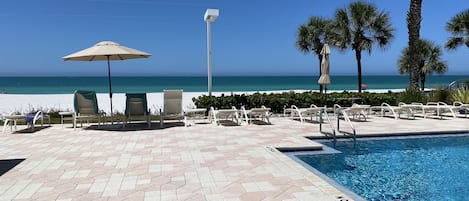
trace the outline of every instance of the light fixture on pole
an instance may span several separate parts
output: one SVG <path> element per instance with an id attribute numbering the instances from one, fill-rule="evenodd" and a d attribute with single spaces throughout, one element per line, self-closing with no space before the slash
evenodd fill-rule
<path id="1" fill-rule="evenodd" d="M 212 94 L 212 71 L 211 52 L 211 22 L 214 22 L 217 18 L 219 15 L 219 10 L 217 9 L 207 9 L 204 16 L 204 21 L 208 22 L 207 23 L 207 47 L 208 67 L 208 91 L 210 97 Z"/>

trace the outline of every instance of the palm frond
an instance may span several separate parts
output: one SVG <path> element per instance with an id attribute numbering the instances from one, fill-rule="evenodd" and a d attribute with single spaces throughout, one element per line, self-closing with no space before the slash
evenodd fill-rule
<path id="1" fill-rule="evenodd" d="M 464 43 L 464 39 L 461 37 L 449 37 L 445 45 L 445 48 L 449 50 L 455 50 L 456 48 Z"/>
<path id="2" fill-rule="evenodd" d="M 454 50 L 455 49 L 459 46 L 463 44 L 465 44 L 468 48 L 469 46 L 469 9 L 468 9 L 461 12 L 454 16 L 447 22 L 446 27 L 445 26 L 447 32 L 449 32 L 452 36 L 447 41 L 445 47 L 450 50 Z"/>
<path id="3" fill-rule="evenodd" d="M 391 25 L 388 12 L 379 12 L 376 6 L 371 3 L 363 1 L 351 2 L 348 7 L 345 8 L 337 9 L 334 16 L 334 21 L 332 24 L 331 44 L 337 47 L 342 51 L 344 51 L 348 48 L 354 50 L 356 54 L 358 74 L 358 86 L 361 86 L 361 51 L 366 50 L 370 55 L 375 43 L 383 48 L 392 40 L 394 29 Z"/>
<path id="4" fill-rule="evenodd" d="M 347 8 L 342 8 L 344 9 L 340 9 L 336 10 L 335 14 L 335 18 L 331 25 L 330 30 L 331 28 L 330 39 L 329 37 L 330 44 L 338 48 L 342 51 L 345 51 L 351 43 L 351 32 L 349 24 L 350 24 L 349 17 L 348 18 Z"/>
<path id="5" fill-rule="evenodd" d="M 401 51 L 401 55 L 398 60 L 398 72 L 401 74 L 405 74 L 409 72 L 410 72 L 409 67 L 409 57 L 407 56 L 409 53 L 409 48 L 407 47 Z"/>
<path id="6" fill-rule="evenodd" d="M 308 53 L 310 50 L 310 46 L 311 46 L 308 38 L 309 32 L 308 27 L 303 25 L 298 28 L 297 33 L 296 47 L 301 51 L 305 53 Z"/>
<path id="7" fill-rule="evenodd" d="M 417 49 L 419 61 L 420 61 L 419 68 L 420 73 L 421 71 L 421 76 L 432 75 L 430 74 L 436 73 L 441 74 L 447 72 L 448 68 L 446 61 L 441 60 L 442 52 L 441 47 L 435 43 L 429 40 L 422 39 L 418 41 L 418 49 Z M 401 53 L 399 60 L 399 72 L 402 74 L 410 72 L 409 68 L 410 52 L 409 48 L 407 46 Z"/>
<path id="8" fill-rule="evenodd" d="M 312 51 L 319 56 L 321 48 L 324 44 L 328 42 L 330 31 L 328 30 L 331 26 L 331 20 L 320 17 L 313 16 L 309 19 L 308 23 L 300 26 L 297 31 L 297 39 L 295 43 L 299 50 L 305 53 Z"/>

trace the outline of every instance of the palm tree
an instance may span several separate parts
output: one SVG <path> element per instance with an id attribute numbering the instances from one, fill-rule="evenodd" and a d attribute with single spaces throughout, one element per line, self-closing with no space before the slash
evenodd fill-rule
<path id="1" fill-rule="evenodd" d="M 409 54 L 409 71 L 408 71 L 410 75 L 409 88 L 412 89 L 418 90 L 418 82 L 420 74 L 419 70 L 418 55 L 417 50 L 418 52 L 418 46 L 420 35 L 421 11 L 422 0 L 410 0 L 410 6 L 409 10 L 407 14 L 408 37 L 409 38 L 408 42 Z"/>
<path id="2" fill-rule="evenodd" d="M 320 53 L 323 46 L 326 43 L 328 36 L 330 20 L 320 17 L 312 16 L 307 24 L 302 25 L 298 28 L 296 45 L 299 50 L 305 53 L 311 52 L 317 56 L 319 61 L 319 77 L 321 74 L 321 70 L 320 66 L 322 58 Z M 320 93 L 323 90 L 322 85 L 320 85 Z"/>
<path id="3" fill-rule="evenodd" d="M 446 30 L 451 33 L 453 37 L 448 38 L 445 47 L 450 50 L 454 50 L 455 49 L 459 46 L 465 44 L 469 49 L 469 9 L 468 9 L 456 15 L 448 22 L 446 26 Z"/>
<path id="4" fill-rule="evenodd" d="M 442 51 L 441 47 L 432 42 L 428 40 L 419 40 L 418 43 L 416 52 L 418 57 L 417 62 L 419 69 L 419 78 L 421 85 L 421 89 L 424 90 L 425 86 L 426 76 L 435 73 L 442 74 L 446 72 L 448 68 L 446 62 L 441 60 Z M 399 64 L 399 73 L 402 74 L 409 73 L 410 59 L 411 61 L 410 54 L 410 48 L 406 47 L 402 52 L 398 62 Z"/>
<path id="5" fill-rule="evenodd" d="M 362 78 L 361 53 L 363 51 L 367 51 L 370 55 L 375 42 L 379 47 L 384 48 L 390 41 L 393 37 L 394 28 L 391 26 L 390 21 L 389 14 L 382 11 L 378 11 L 376 7 L 372 4 L 360 1 L 356 2 L 352 2 L 348 7 L 349 8 L 338 9 L 335 14 L 335 18 L 333 27 L 334 33 L 331 37 L 332 45 L 333 45 L 344 51 L 346 49 L 350 47 L 354 50 L 357 62 L 358 78 L 358 91 L 361 92 Z"/>

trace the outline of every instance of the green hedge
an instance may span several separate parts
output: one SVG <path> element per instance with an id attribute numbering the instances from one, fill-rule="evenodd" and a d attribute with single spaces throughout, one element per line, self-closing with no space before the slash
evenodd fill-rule
<path id="1" fill-rule="evenodd" d="M 347 92 L 345 91 L 341 93 L 335 93 L 323 94 L 316 92 L 309 92 L 297 93 L 293 92 L 275 93 L 255 93 L 251 95 L 239 94 L 227 95 L 229 96 L 223 95 L 216 97 L 211 97 L 204 95 L 192 99 L 195 105 L 199 108 L 208 108 L 212 106 L 219 109 L 226 108 L 231 108 L 232 105 L 238 108 L 245 105 L 246 109 L 264 106 L 269 107 L 275 113 L 282 113 L 284 108 L 293 105 L 300 107 L 309 107 L 312 103 L 320 107 L 326 105 L 331 108 L 335 103 L 345 107 L 351 106 L 353 100 L 355 103 L 371 105 L 380 105 L 384 102 L 393 105 L 397 105 L 399 101 L 399 93 L 373 93 L 363 92 L 365 93 Z"/>

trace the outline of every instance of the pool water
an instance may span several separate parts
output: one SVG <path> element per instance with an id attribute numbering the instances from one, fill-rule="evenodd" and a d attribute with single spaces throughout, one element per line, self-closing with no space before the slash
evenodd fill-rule
<path id="1" fill-rule="evenodd" d="M 469 135 L 458 135 L 456 136 L 413 138 L 381 139 L 373 139 L 352 141 L 320 142 L 325 145 L 333 148 L 343 153 L 327 154 L 318 154 L 296 155 L 299 159 L 367 200 L 469 200 Z"/>

